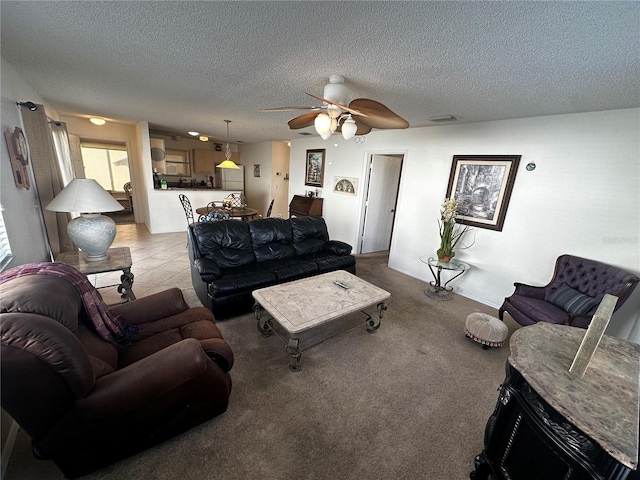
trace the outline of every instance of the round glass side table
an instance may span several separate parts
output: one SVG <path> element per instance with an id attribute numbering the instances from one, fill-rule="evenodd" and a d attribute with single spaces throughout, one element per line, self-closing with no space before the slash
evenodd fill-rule
<path id="1" fill-rule="evenodd" d="M 430 283 L 430 287 L 426 289 L 424 293 L 429 297 L 438 300 L 450 300 L 453 287 L 447 285 L 452 281 L 464 273 L 470 268 L 470 264 L 452 258 L 449 262 L 441 262 L 436 258 L 429 256 L 423 256 L 419 258 L 423 263 L 427 264 L 434 278 Z M 443 284 L 441 278 L 442 269 L 456 273 Z"/>

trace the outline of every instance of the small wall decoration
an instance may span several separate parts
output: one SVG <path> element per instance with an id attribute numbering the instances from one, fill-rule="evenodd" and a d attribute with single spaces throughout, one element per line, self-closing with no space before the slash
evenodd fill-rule
<path id="1" fill-rule="evenodd" d="M 254 164 L 253 166 L 254 170 L 254 174 L 253 172 L 254 177 L 260 177 L 261 175 L 261 165 L 259 164 Z"/>
<path id="2" fill-rule="evenodd" d="M 333 191 L 336 193 L 340 193 L 350 195 L 357 195 L 358 182 L 358 178 L 348 177 L 334 177 L 333 185 L 334 185 Z"/>
<path id="3" fill-rule="evenodd" d="M 29 151 L 25 136 L 21 128 L 15 127 L 14 132 L 5 132 L 5 139 L 12 167 L 15 184 L 17 188 L 21 188 L 30 189 L 30 182 L 27 167 L 29 160 Z"/>
<path id="4" fill-rule="evenodd" d="M 323 187 L 325 157 L 326 153 L 326 149 L 318 149 L 316 150 L 307 150 L 305 180 L 305 185 L 310 186 Z"/>
<path id="5" fill-rule="evenodd" d="M 467 225 L 499 231 L 502 230 L 521 155 L 454 155 L 446 197 L 456 199 L 458 204 L 458 213 L 456 217 L 456 222 Z"/>

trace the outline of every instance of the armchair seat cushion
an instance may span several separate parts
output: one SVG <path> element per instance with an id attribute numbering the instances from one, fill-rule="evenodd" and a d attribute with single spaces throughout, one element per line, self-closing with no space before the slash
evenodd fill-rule
<path id="1" fill-rule="evenodd" d="M 527 297 L 514 296 L 509 301 L 512 306 L 527 317 L 553 324 L 565 324 L 568 317 L 567 312 L 555 305 L 542 299 Z M 533 324 L 537 322 L 532 321 L 525 324 Z"/>

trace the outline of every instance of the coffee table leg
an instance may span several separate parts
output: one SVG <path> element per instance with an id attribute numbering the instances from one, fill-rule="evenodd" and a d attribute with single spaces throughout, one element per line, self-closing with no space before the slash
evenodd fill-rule
<path id="1" fill-rule="evenodd" d="M 368 314 L 365 322 L 367 329 L 368 333 L 374 333 L 379 327 L 384 314 L 387 308 L 386 302 L 382 302 L 377 305 L 378 313 L 378 318 L 374 319 Z"/>
<path id="2" fill-rule="evenodd" d="M 285 346 L 285 351 L 289 357 L 289 370 L 293 372 L 301 371 L 301 350 L 299 347 L 299 339 L 290 338 L 288 343 L 286 347 Z"/>
<path id="3" fill-rule="evenodd" d="M 253 307 L 255 315 L 257 322 L 257 327 L 260 332 L 263 336 L 270 336 L 273 332 L 271 325 L 271 318 L 262 318 L 262 314 L 264 309 L 256 302 Z"/>

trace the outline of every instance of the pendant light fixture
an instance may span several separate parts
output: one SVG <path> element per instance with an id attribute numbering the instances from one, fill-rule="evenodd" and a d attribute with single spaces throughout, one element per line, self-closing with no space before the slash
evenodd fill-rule
<path id="1" fill-rule="evenodd" d="M 226 140 L 225 155 L 225 161 L 216 166 L 217 168 L 240 169 L 231 159 L 231 155 L 232 155 L 229 143 L 229 123 L 231 123 L 231 120 L 224 120 L 227 124 Z"/>

